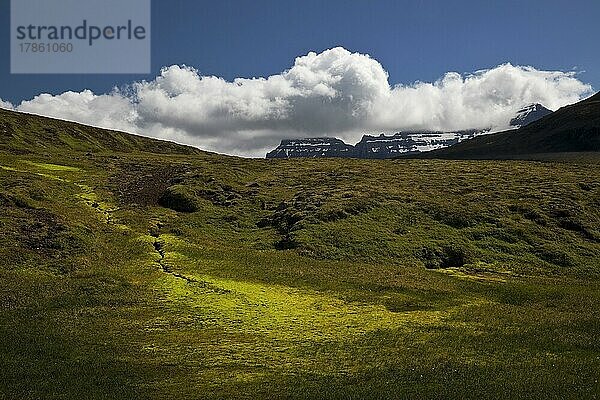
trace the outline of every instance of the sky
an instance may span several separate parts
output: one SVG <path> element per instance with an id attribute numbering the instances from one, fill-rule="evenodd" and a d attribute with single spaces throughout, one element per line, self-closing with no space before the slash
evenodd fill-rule
<path id="1" fill-rule="evenodd" d="M 595 50 L 600 1 L 411 1 L 387 0 L 269 1 L 196 1 L 190 0 L 152 1 L 152 72 L 147 75 L 11 75 L 9 71 L 9 0 L 0 0 L 0 106 L 168 139 L 218 152 L 246 156 L 261 156 L 283 138 L 329 135 L 355 143 L 363 133 L 421 129 L 445 130 L 503 126 L 515 110 L 529 102 L 540 102 L 554 109 L 586 97 L 600 86 L 600 52 Z"/>

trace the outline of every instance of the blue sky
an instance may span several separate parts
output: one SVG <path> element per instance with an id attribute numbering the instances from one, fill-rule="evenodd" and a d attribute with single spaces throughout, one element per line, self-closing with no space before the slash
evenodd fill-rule
<path id="1" fill-rule="evenodd" d="M 490 67 L 506 62 L 552 70 L 583 70 L 580 79 L 596 88 L 600 87 L 600 53 L 595 46 L 600 15 L 600 1 L 456 1 L 330 0 L 276 1 L 264 0 L 242 1 L 197 1 L 191 0 L 153 1 L 152 63 L 153 75 L 9 75 L 9 0 L 0 0 L 0 25 L 5 33 L 0 38 L 0 97 L 15 103 L 43 92 L 56 94 L 68 90 L 90 89 L 96 92 L 107 92 L 114 86 L 142 79 L 152 79 L 164 65 L 185 64 L 196 67 L 202 74 L 213 74 L 226 78 L 264 76 L 278 73 L 292 65 L 294 58 L 310 51 L 321 51 L 338 45 L 353 51 L 369 54 L 380 62 L 390 75 L 390 83 L 409 83 L 416 80 L 433 81 L 448 71 L 467 72 Z"/>

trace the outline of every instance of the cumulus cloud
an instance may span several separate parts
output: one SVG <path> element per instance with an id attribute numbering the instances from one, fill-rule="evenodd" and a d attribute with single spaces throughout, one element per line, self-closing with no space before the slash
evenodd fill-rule
<path id="1" fill-rule="evenodd" d="M 20 111 L 52 117 L 103 127 L 128 131 L 137 131 L 136 123 L 137 119 L 135 109 L 131 100 L 121 95 L 118 91 L 114 91 L 110 94 L 96 95 L 88 89 L 81 92 L 66 92 L 59 95 L 41 94 L 28 101 L 23 101 L 16 109 Z"/>
<path id="2" fill-rule="evenodd" d="M 7 109 L 11 110 L 14 109 L 14 105 L 13 107 L 12 103 L 5 101 L 0 98 L 0 108 Z"/>
<path id="3" fill-rule="evenodd" d="M 339 137 L 355 143 L 364 132 L 392 132 L 402 130 L 450 130 L 491 127 L 498 129 L 505 127 L 518 109 L 527 104 L 538 102 L 552 109 L 573 103 L 590 94 L 592 88 L 579 80 L 574 72 L 543 71 L 527 66 L 502 65 L 468 74 L 449 72 L 433 83 L 418 82 L 407 85 L 390 86 L 386 71 L 380 63 L 366 54 L 354 53 L 339 47 L 317 53 L 312 52 L 297 58 L 291 68 L 279 74 L 263 78 L 239 78 L 229 81 L 213 76 L 203 76 L 195 68 L 175 65 L 163 68 L 154 80 L 134 83 L 123 92 L 116 90 L 109 94 L 97 95 L 88 90 L 81 92 L 67 92 L 56 96 L 42 94 L 17 106 L 18 110 L 66 119 L 98 126 L 123 130 L 193 145 L 209 150 L 247 156 L 263 156 L 266 150 L 275 147 L 282 138 L 324 135 Z"/>
<path id="4" fill-rule="evenodd" d="M 527 104 L 540 103 L 549 108 L 555 110 L 565 105 L 576 102 L 591 93 L 592 88 L 578 80 L 574 72 L 548 71 L 541 71 L 531 67 L 514 66 L 510 64 L 504 64 L 494 68 L 463 76 L 455 72 L 446 73 L 442 78 L 433 83 L 424 83 L 420 82 L 407 86 L 400 85 L 393 88 L 387 96 L 383 97 L 384 101 L 377 109 L 379 113 L 376 119 L 381 127 L 388 129 L 401 125 L 405 128 L 447 130 L 491 127 L 505 129 L 517 110 Z"/>

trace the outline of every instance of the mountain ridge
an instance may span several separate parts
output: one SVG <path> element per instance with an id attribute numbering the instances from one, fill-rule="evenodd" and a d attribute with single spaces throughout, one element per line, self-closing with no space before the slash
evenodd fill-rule
<path id="1" fill-rule="evenodd" d="M 487 134 L 492 129 L 468 129 L 453 131 L 402 131 L 387 135 L 383 133 L 378 135 L 364 134 L 359 142 L 354 145 L 350 145 L 337 138 L 325 137 L 319 137 L 288 139 L 282 140 L 279 146 L 266 154 L 266 158 L 322 158 L 327 157 L 340 158 L 382 159 L 421 154 L 433 150 L 449 147 L 468 139 Z M 553 112 L 539 103 L 532 103 L 518 110 L 516 114 L 510 121 L 510 126 L 516 129 L 527 125 Z"/>
<path id="2" fill-rule="evenodd" d="M 157 139 L 116 130 L 101 128 L 65 120 L 9 110 L 0 108 L 0 150 L 15 153 L 34 153 L 42 151 L 47 152 L 67 148 L 75 151 L 90 152 L 101 152 L 112 151 L 128 153 L 133 152 L 146 152 L 160 154 L 209 154 L 209 152 L 190 146 L 176 143 L 168 140 Z"/>
<path id="3" fill-rule="evenodd" d="M 397 132 L 389 136 L 382 133 L 378 135 L 365 134 L 357 144 L 351 145 L 338 138 L 326 137 L 318 137 L 294 139 L 283 139 L 278 147 L 267 153 L 266 158 L 322 158 L 326 157 L 339 158 L 381 159 L 392 158 L 400 154 L 412 154 L 444 146 L 449 146 L 467 138 L 486 132 L 485 130 L 464 130 L 466 131 L 444 132 L 427 131 L 421 132 Z"/>

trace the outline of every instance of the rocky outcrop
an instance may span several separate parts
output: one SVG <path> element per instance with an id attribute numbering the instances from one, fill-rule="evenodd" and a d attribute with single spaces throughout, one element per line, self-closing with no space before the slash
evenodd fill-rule
<path id="1" fill-rule="evenodd" d="M 282 140 L 280 145 L 275 149 L 266 155 L 267 158 L 290 158 L 303 157 L 307 158 L 324 157 L 352 157 L 353 146 L 345 143 L 341 139 L 326 137 L 318 138 L 292 139 Z"/>

